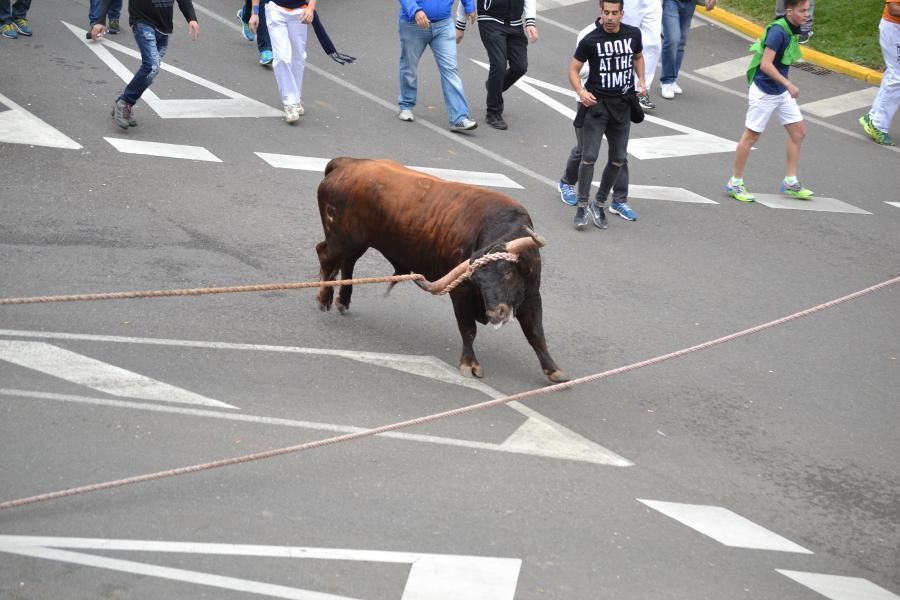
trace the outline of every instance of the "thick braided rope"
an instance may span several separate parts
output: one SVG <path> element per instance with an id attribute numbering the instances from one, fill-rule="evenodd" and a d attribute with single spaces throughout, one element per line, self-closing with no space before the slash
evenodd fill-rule
<path id="1" fill-rule="evenodd" d="M 459 285 L 471 277 L 474 271 L 491 262 L 502 260 L 514 262 L 518 262 L 518 255 L 506 252 L 495 252 L 483 256 L 475 261 L 471 261 L 466 271 L 449 284 L 441 291 L 436 295 L 443 295 L 449 293 Z"/>
<path id="2" fill-rule="evenodd" d="M 138 291 L 48 296 L 13 298 L 0 298 L 0 305 L 32 304 L 43 303 L 146 298 L 151 298 L 181 296 L 195 296 L 227 293 L 256 292 L 325 287 L 333 287 L 345 285 L 358 285 L 391 282 L 395 283 L 404 281 L 425 280 L 424 276 L 417 274 L 407 274 L 390 276 L 327 281 L 315 281 L 220 287 Z"/>
<path id="3" fill-rule="evenodd" d="M 853 293 L 772 321 L 696 345 L 632 364 L 576 379 L 434 414 L 366 430 L 273 450 L 122 479 L 12 500 L 0 503 L 1 510 L 84 493 L 98 491 L 138 483 L 269 458 L 358 439 L 451 417 L 569 388 L 585 383 L 597 381 L 703 350 L 802 318 L 896 284 L 900 282 L 900 276 Z"/>

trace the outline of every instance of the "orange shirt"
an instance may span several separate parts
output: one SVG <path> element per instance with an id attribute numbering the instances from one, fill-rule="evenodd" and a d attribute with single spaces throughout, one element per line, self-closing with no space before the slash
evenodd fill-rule
<path id="1" fill-rule="evenodd" d="M 882 14 L 882 18 L 888 21 L 895 23 L 900 24 L 900 17 L 896 17 L 889 14 L 889 3 L 900 3 L 900 0 L 885 0 L 885 6 L 884 10 Z"/>

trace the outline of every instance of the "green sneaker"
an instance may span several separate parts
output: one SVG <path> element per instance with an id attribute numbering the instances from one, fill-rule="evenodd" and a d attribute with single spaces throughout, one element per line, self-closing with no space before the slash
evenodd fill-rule
<path id="1" fill-rule="evenodd" d="M 742 202 L 754 202 L 755 198 L 746 188 L 743 183 L 739 184 L 732 184 L 731 180 L 725 185 L 725 191 L 733 198 Z"/>
<path id="2" fill-rule="evenodd" d="M 0 35 L 7 38 L 14 39 L 18 38 L 18 32 L 16 28 L 13 23 L 4 23 L 0 28 Z"/>
<path id="3" fill-rule="evenodd" d="M 793 184 L 789 184 L 784 181 L 782 181 L 780 188 L 780 192 L 791 197 L 802 200 L 810 200 L 814 195 L 813 191 L 805 187 L 798 181 Z"/>
<path id="4" fill-rule="evenodd" d="M 894 146 L 896 145 L 894 141 L 888 133 L 888 132 L 879 130 L 872 121 L 870 113 L 867 113 L 860 118 L 859 121 L 867 135 L 868 135 L 878 144 L 886 146 Z"/>

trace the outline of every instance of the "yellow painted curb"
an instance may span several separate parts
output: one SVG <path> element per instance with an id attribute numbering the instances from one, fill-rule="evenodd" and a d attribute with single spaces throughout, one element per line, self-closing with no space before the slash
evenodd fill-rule
<path id="1" fill-rule="evenodd" d="M 805 60 L 816 65 L 859 79 L 871 84 L 880 85 L 882 78 L 882 73 L 826 54 L 806 47 L 801 47 L 802 55 Z M 755 39 L 762 35 L 764 28 L 753 22 L 724 10 L 718 7 L 709 12 L 703 6 L 698 6 L 696 12 Z"/>

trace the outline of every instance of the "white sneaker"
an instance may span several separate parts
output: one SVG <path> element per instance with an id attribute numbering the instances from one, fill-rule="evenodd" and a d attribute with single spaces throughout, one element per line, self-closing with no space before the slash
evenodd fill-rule
<path id="1" fill-rule="evenodd" d="M 287 123 L 291 123 L 295 122 L 299 119 L 300 115 L 295 108 L 297 105 L 290 104 L 288 105 L 284 105 L 285 117 Z"/>
<path id="2" fill-rule="evenodd" d="M 676 82 L 672 82 L 673 90 L 676 95 L 684 94 L 683 93 L 683 91 L 677 83 L 677 80 Z"/>
<path id="3" fill-rule="evenodd" d="M 415 119 L 413 112 L 409 109 L 401 109 L 398 114 L 398 118 L 402 121 L 409 122 L 413 122 Z"/>
<path id="4" fill-rule="evenodd" d="M 674 84 L 672 83 L 661 83 L 661 96 L 665 99 L 672 99 L 675 97 Z"/>
<path id="5" fill-rule="evenodd" d="M 296 113 L 298 117 L 302 116 L 305 114 L 305 110 L 301 104 L 298 103 L 292 106 L 294 106 L 295 113 Z"/>
<path id="6" fill-rule="evenodd" d="M 450 130 L 456 132 L 465 131 L 469 131 L 477 128 L 477 122 L 467 117 L 465 117 L 454 125 L 450 127 Z"/>

